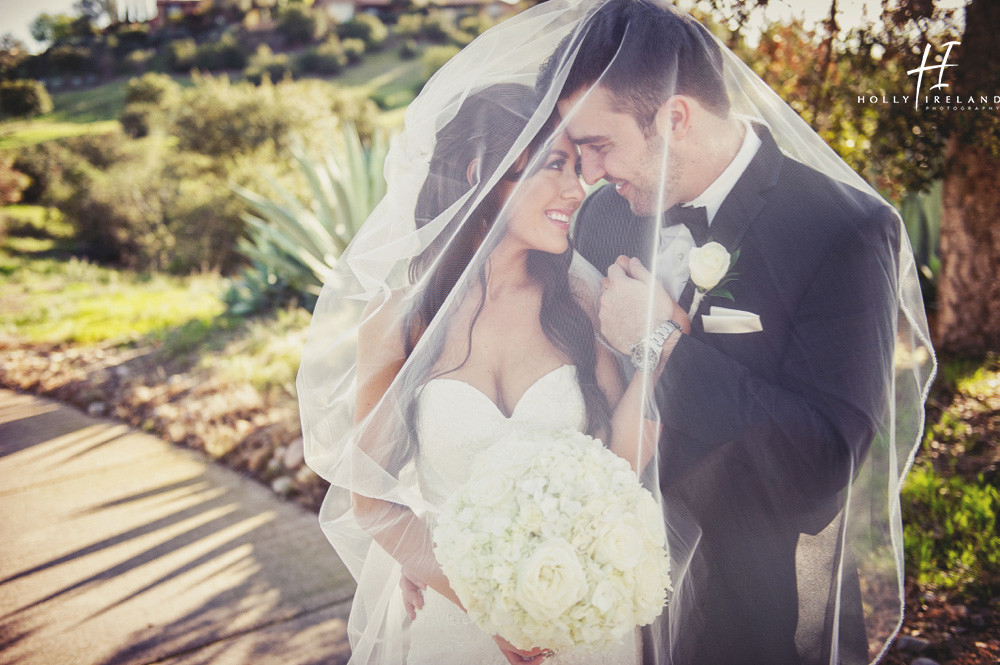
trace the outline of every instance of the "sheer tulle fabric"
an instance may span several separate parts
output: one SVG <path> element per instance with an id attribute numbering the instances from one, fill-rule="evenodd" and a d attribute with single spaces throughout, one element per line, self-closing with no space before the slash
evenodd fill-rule
<path id="1" fill-rule="evenodd" d="M 706 30 L 678 10 L 658 2 L 549 0 L 486 31 L 437 73 L 406 112 L 405 130 L 394 139 L 385 167 L 389 191 L 346 250 L 318 301 L 297 381 L 308 465 L 332 484 L 320 515 L 323 530 L 358 582 L 348 629 L 355 663 L 406 663 L 413 631 L 399 589 L 401 569 L 416 577 L 435 568 L 431 530 L 441 503 L 463 472 L 463 459 L 432 462 L 435 446 L 447 444 L 470 455 L 510 427 L 574 427 L 610 442 L 619 423 L 639 437 L 651 421 L 661 433 L 654 451 L 630 459 L 663 507 L 676 588 L 661 619 L 641 633 L 642 663 L 865 663 L 877 660 L 902 620 L 902 538 L 898 494 L 923 429 L 922 407 L 935 365 L 911 250 L 899 217 L 782 100 Z M 729 109 L 715 110 L 760 141 L 710 221 L 710 237 L 738 255 L 728 297 L 707 295 L 656 382 L 639 383 L 637 408 L 621 415 L 602 388 L 601 359 L 611 352 L 624 389 L 632 385 L 631 363 L 602 340 L 598 308 L 602 277 L 620 253 L 639 258 L 685 309 L 693 298 L 685 264 L 691 238 L 670 223 L 667 207 L 686 199 L 672 189 L 686 166 L 657 133 L 672 117 L 657 117 L 654 109 L 675 95 L 694 95 L 710 107 L 721 94 Z M 640 117 L 647 106 L 649 159 L 634 171 L 654 185 L 652 206 L 629 206 L 629 184 L 593 189 L 575 215 L 569 250 L 556 244 L 533 249 L 529 277 L 545 284 L 539 310 L 508 316 L 509 337 L 543 340 L 516 355 L 493 358 L 476 333 L 490 290 L 507 265 L 501 262 L 537 176 L 555 177 L 551 165 L 562 136 L 577 142 L 584 179 L 598 162 L 615 181 L 610 162 L 588 161 L 585 128 L 597 90 Z M 650 38 L 685 44 L 669 64 L 660 63 L 660 90 L 628 100 L 631 71 Z M 421 396 L 434 379 L 459 376 L 485 357 L 495 383 L 487 391 L 436 385 L 436 402 Z M 719 306 L 758 316 L 761 331 L 713 332 Z M 608 61 L 596 75 L 573 65 L 616 34 Z M 564 364 L 577 368 L 542 380 L 563 390 L 558 398 L 542 397 L 534 383 Z M 439 637 L 463 663 L 462 632 L 442 627 Z M 560 654 L 555 662 L 624 662 L 582 655 Z M 671 16 L 661 31 L 641 18 L 647 10 Z M 565 93 L 582 76 L 590 82 L 575 95 Z M 647 331 L 656 327 L 651 294 Z M 711 55 L 691 60 L 691 49 Z"/>

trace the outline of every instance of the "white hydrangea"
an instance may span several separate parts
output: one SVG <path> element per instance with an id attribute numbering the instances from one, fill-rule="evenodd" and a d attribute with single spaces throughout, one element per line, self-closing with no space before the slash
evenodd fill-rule
<path id="1" fill-rule="evenodd" d="M 476 459 L 470 478 L 445 504 L 434 528 L 435 553 L 452 586 L 475 623 L 489 634 L 500 634 L 519 648 L 608 648 L 637 626 L 651 623 L 661 613 L 671 587 L 663 521 L 657 502 L 641 485 L 627 463 L 604 447 L 599 440 L 569 429 L 554 435 L 527 432 L 501 439 Z"/>

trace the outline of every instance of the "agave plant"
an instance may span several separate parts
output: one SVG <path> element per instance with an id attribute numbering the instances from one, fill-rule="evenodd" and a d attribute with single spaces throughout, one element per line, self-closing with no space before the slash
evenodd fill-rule
<path id="1" fill-rule="evenodd" d="M 386 185 L 382 172 L 390 137 L 386 130 L 376 130 L 367 147 L 363 144 L 355 127 L 345 123 L 340 141 L 334 143 L 319 161 L 307 155 L 300 141 L 293 141 L 290 152 L 309 187 L 310 200 L 304 203 L 275 183 L 280 200 L 274 201 L 234 184 L 232 189 L 249 205 L 251 212 L 243 214 L 248 237 L 240 241 L 239 250 L 252 264 L 225 297 L 233 313 L 246 313 L 295 298 L 310 310 L 338 258 L 385 192 Z"/>
<path id="2" fill-rule="evenodd" d="M 940 260 L 938 250 L 940 236 L 942 209 L 942 181 L 935 181 L 926 192 L 910 191 L 903 197 L 899 210 L 905 224 L 913 249 L 925 302 L 930 309 L 936 305 L 937 284 L 940 271 Z"/>

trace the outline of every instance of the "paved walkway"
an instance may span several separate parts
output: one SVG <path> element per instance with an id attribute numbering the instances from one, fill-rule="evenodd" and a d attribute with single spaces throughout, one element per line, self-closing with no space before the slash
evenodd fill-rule
<path id="1" fill-rule="evenodd" d="M 106 665 L 159 663 L 169 665 L 340 665 L 347 660 L 346 619 L 353 590 L 352 579 L 321 534 L 314 514 L 276 498 L 269 490 L 190 451 L 180 449 L 115 422 L 92 418 L 56 402 L 0 389 L 0 665 Z"/>

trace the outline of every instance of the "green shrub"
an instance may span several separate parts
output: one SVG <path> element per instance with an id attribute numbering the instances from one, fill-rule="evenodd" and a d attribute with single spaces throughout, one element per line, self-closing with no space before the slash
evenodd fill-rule
<path id="1" fill-rule="evenodd" d="M 425 79 L 429 79 L 439 69 L 458 53 L 460 49 L 456 46 L 452 45 L 430 46 L 424 53 L 421 58 L 424 70 Z"/>
<path id="2" fill-rule="evenodd" d="M 360 39 L 349 38 L 342 41 L 342 45 L 343 51 L 347 59 L 349 64 L 357 64 L 362 60 L 365 52 L 365 45 L 364 41 Z"/>
<path id="3" fill-rule="evenodd" d="M 382 46 L 388 36 L 388 30 L 381 20 L 372 15 L 363 13 L 357 15 L 351 20 L 339 26 L 338 33 L 342 39 L 359 39 L 363 41 L 367 50 L 376 50 Z"/>
<path id="4" fill-rule="evenodd" d="M 418 37 L 423 23 L 423 18 L 421 14 L 415 13 L 408 13 L 399 16 L 396 23 L 393 28 L 393 33 L 404 39 L 412 39 Z"/>
<path id="5" fill-rule="evenodd" d="M 140 77 L 130 79 L 126 86 L 125 97 L 126 105 L 140 103 L 164 106 L 171 105 L 181 91 L 181 86 L 168 75 L 157 73 L 147 73 Z"/>
<path id="6" fill-rule="evenodd" d="M 453 44 L 461 48 L 463 48 L 473 41 L 476 35 L 455 29 L 450 35 L 449 43 Z"/>
<path id="7" fill-rule="evenodd" d="M 425 41 L 440 44 L 448 42 L 455 27 L 451 18 L 443 12 L 436 10 L 431 10 L 423 17 L 418 34 L 419 38 Z"/>
<path id="8" fill-rule="evenodd" d="M 50 112 L 53 108 L 52 101 L 44 85 L 40 81 L 21 79 L 23 80 L 5 81 L 0 82 L 0 115 L 8 117 L 18 117 L 38 115 Z"/>
<path id="9" fill-rule="evenodd" d="M 155 51 L 151 49 L 139 49 L 130 52 L 119 62 L 119 71 L 124 74 L 136 74 L 141 75 L 151 68 L 155 55 Z"/>
<path id="10" fill-rule="evenodd" d="M 299 67 L 304 71 L 322 74 L 336 74 L 347 65 L 347 58 L 340 40 L 335 36 L 330 36 L 326 41 L 319 45 L 309 47 L 299 58 Z"/>
<path id="11" fill-rule="evenodd" d="M 320 38 L 328 32 L 328 22 L 325 14 L 321 11 L 313 11 L 308 7 L 300 5 L 288 5 L 280 13 L 276 29 L 278 33 L 284 37 L 290 45 L 306 44 Z"/>
<path id="12" fill-rule="evenodd" d="M 294 77 L 294 69 L 292 61 L 287 54 L 274 54 L 267 45 L 261 45 L 250 61 L 243 73 L 245 79 L 255 85 L 259 85 L 266 79 L 272 82 L 277 82 Z"/>
<path id="13" fill-rule="evenodd" d="M 14 168 L 14 160 L 13 156 L 0 152 L 0 206 L 5 206 L 19 202 L 22 198 L 23 193 L 31 183 L 30 177 Z"/>
<path id="14" fill-rule="evenodd" d="M 48 50 L 45 54 L 52 72 L 61 75 L 79 75 L 94 71 L 95 63 L 92 51 L 88 48 L 80 46 L 64 45 L 59 45 Z"/>
<path id="15" fill-rule="evenodd" d="M 149 25 L 142 23 L 129 22 L 119 24 L 116 29 L 120 47 L 129 50 L 139 49 L 147 45 L 149 36 Z"/>
<path id="16" fill-rule="evenodd" d="M 197 45 L 193 39 L 180 39 L 169 42 L 167 49 L 167 65 L 172 71 L 179 72 L 188 72 L 195 66 L 197 54 Z"/>
<path id="17" fill-rule="evenodd" d="M 198 68 L 206 70 L 241 69 L 247 66 L 248 60 L 248 55 L 245 49 L 240 45 L 232 34 L 226 33 L 218 42 L 209 42 L 199 45 L 196 52 L 195 61 Z"/>
<path id="18" fill-rule="evenodd" d="M 62 190 L 65 173 L 74 169 L 77 163 L 84 162 L 83 158 L 72 153 L 58 141 L 48 141 L 23 148 L 18 153 L 14 162 L 14 168 L 30 177 L 32 182 L 23 192 L 22 201 L 31 204 L 53 204 Z"/>
<path id="19" fill-rule="evenodd" d="M 148 136 L 156 128 L 164 125 L 164 114 L 162 108 L 156 104 L 144 103 L 134 103 L 128 105 L 119 117 L 119 121 L 125 134 L 131 138 L 136 139 Z"/>
<path id="20" fill-rule="evenodd" d="M 478 36 L 497 23 L 494 20 L 483 14 L 467 16 L 460 19 L 458 23 L 459 30 L 477 37 Z"/>
<path id="21" fill-rule="evenodd" d="M 411 38 L 403 40 L 399 50 L 399 58 L 406 60 L 410 60 L 418 56 L 420 52 L 419 46 L 415 40 Z"/>
<path id="22" fill-rule="evenodd" d="M 376 111 L 373 104 L 342 92 L 334 85 L 320 80 L 293 81 L 255 86 L 247 82 L 232 83 L 225 77 L 197 76 L 193 87 L 184 90 L 172 115 L 169 133 L 176 137 L 179 148 L 219 157 L 250 153 L 265 145 L 271 145 L 279 152 L 287 146 L 290 133 L 297 132 L 308 136 L 330 131 L 337 121 L 352 121 L 369 134 Z"/>

